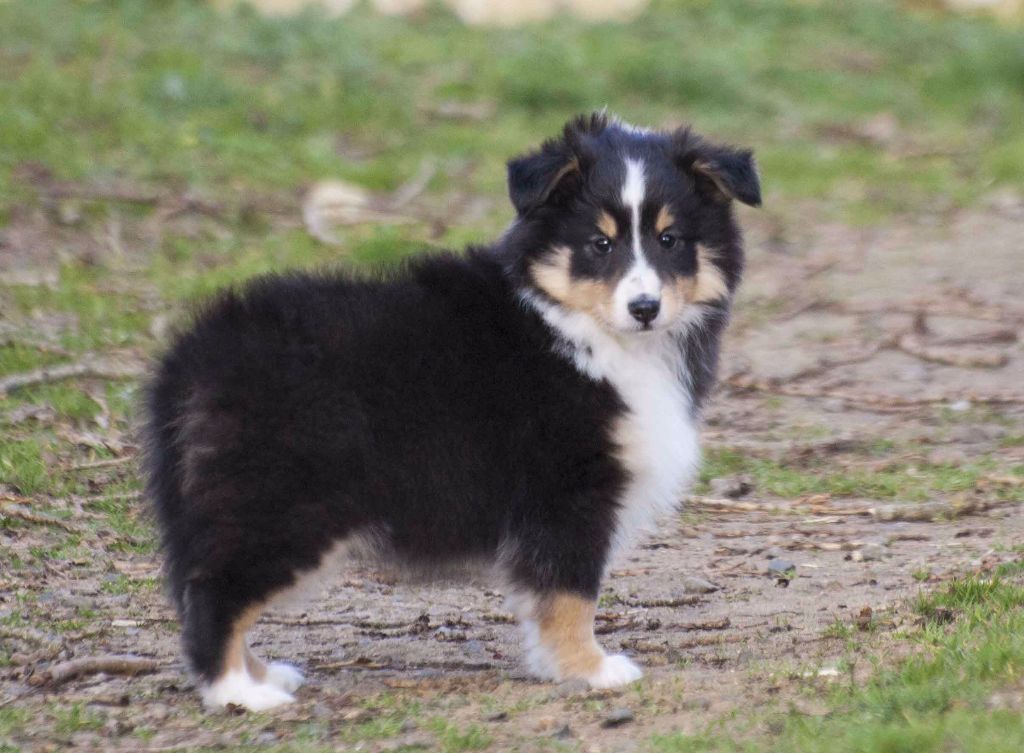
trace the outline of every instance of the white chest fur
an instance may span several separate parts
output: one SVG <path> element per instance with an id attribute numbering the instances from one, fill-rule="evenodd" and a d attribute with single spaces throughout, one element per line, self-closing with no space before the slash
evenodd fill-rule
<path id="1" fill-rule="evenodd" d="M 651 530 L 661 517 L 675 509 L 696 472 L 700 457 L 697 432 L 692 416 L 690 394 L 682 361 L 684 355 L 673 337 L 665 333 L 618 338 L 605 331 L 586 314 L 572 312 L 532 299 L 533 304 L 549 324 L 562 334 L 574 346 L 565 353 L 582 372 L 595 379 L 606 380 L 617 390 L 628 409 L 615 428 L 615 439 L 619 445 L 619 456 L 631 475 L 621 501 L 614 544 L 615 552 L 621 552 L 639 533 Z"/>

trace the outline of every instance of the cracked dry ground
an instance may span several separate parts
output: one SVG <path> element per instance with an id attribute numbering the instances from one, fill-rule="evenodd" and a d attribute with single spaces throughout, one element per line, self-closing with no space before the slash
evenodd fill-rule
<path id="1" fill-rule="evenodd" d="M 868 229 L 792 220 L 784 227 L 750 213 L 750 266 L 722 366 L 723 383 L 708 413 L 704 435 L 709 464 L 695 500 L 614 570 L 602 596 L 598 627 L 605 646 L 634 655 L 648 673 L 640 684 L 620 691 L 588 692 L 571 683 L 556 687 L 532 682 L 520 668 L 516 629 L 488 583 L 432 588 L 390 582 L 368 571 L 350 570 L 303 606 L 277 610 L 255 630 L 255 649 L 266 657 L 297 662 L 308 675 L 296 705 L 273 715 L 203 714 L 178 657 L 176 625 L 159 588 L 156 555 L 126 553 L 102 524 L 86 537 L 87 557 L 51 561 L 1 576 L 5 615 L 24 609 L 27 618 L 3 628 L 14 662 L 0 669 L 0 706 L 19 709 L 29 719 L 13 742 L 26 750 L 146 750 L 317 742 L 342 748 L 379 749 L 548 749 L 553 741 L 584 751 L 637 751 L 656 733 L 700 731 L 715 720 L 747 718 L 746 734 L 757 734 L 759 711 L 782 708 L 820 715 L 822 684 L 856 681 L 871 671 L 869 657 L 882 658 L 914 650 L 902 637 L 918 629 L 910 602 L 919 591 L 951 576 L 1016 558 L 1024 527 L 1019 505 L 1024 447 L 1024 350 L 1018 340 L 1024 315 L 1020 230 L 1024 209 L 1017 204 Z M 156 658 L 156 672 L 132 678 L 91 675 L 55 687 L 33 684 L 50 661 L 112 652 Z M 27 523 L 2 529 L 3 545 L 19 552 L 60 545 L 64 530 Z M 130 460 L 85 468 L 99 491 L 136 473 Z M 795 564 L 795 576 L 783 581 L 767 574 L 772 558 Z M 615 727 L 609 715 L 620 708 L 632 712 Z"/>

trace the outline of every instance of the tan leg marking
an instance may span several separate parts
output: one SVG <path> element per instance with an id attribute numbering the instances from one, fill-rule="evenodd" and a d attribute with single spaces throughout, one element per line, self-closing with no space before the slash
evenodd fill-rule
<path id="1" fill-rule="evenodd" d="M 245 667 L 249 675 L 257 682 L 264 682 L 267 675 L 267 665 L 255 654 L 248 645 L 244 645 L 244 661 Z"/>
<path id="2" fill-rule="evenodd" d="M 674 224 L 675 218 L 669 209 L 667 205 L 663 205 L 659 211 L 655 225 L 656 232 L 660 234 Z"/>
<path id="3" fill-rule="evenodd" d="M 266 667 L 249 649 L 246 642 L 246 633 L 258 620 L 266 605 L 260 603 L 245 610 L 235 622 L 225 650 L 224 673 L 231 671 L 246 671 L 255 681 L 261 681 L 266 674 Z M 252 667 L 256 668 L 261 674 L 254 672 Z"/>
<path id="4" fill-rule="evenodd" d="M 615 239 L 618 234 L 618 227 L 614 218 L 607 211 L 602 211 L 602 212 L 598 219 L 597 224 L 598 227 L 604 235 L 610 239 Z"/>
<path id="5" fill-rule="evenodd" d="M 600 667 L 605 654 L 595 640 L 593 631 L 596 608 L 596 602 L 571 594 L 557 594 L 546 597 L 538 606 L 538 622 L 540 643 L 550 653 L 557 664 L 561 677 L 586 677 L 595 673 Z"/>

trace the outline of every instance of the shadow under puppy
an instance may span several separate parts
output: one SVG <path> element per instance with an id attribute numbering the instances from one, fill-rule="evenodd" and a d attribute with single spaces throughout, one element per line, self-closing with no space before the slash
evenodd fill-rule
<path id="1" fill-rule="evenodd" d="M 182 622 L 184 649 L 208 706 L 238 705 L 260 711 L 290 701 L 303 676 L 289 664 L 265 664 L 247 648 L 246 633 L 270 602 L 347 556 L 426 573 L 469 562 L 486 565 L 502 583 L 525 633 L 529 668 L 542 679 L 583 678 L 596 688 L 623 685 L 641 677 L 641 670 L 623 655 L 606 655 L 593 636 L 598 588 L 615 552 L 677 505 L 698 466 L 696 419 L 714 378 L 719 340 L 743 263 L 732 199 L 757 206 L 761 188 L 750 152 L 710 144 L 685 128 L 671 133 L 640 129 L 596 113 L 569 122 L 560 137 L 509 163 L 509 192 L 518 216 L 496 245 L 457 255 L 425 254 L 380 277 L 300 273 L 264 277 L 209 301 L 162 359 L 148 389 L 147 485 L 161 525 L 169 589 Z"/>

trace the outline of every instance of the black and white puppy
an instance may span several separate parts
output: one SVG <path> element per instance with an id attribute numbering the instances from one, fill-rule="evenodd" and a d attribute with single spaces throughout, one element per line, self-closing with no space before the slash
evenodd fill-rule
<path id="1" fill-rule="evenodd" d="M 598 114 L 570 121 L 562 136 L 509 163 L 509 191 L 518 216 L 497 244 L 458 255 L 423 255 L 382 277 L 297 274 L 265 277 L 211 300 L 162 359 L 148 391 L 148 487 L 162 531 L 169 587 L 183 626 L 184 649 L 207 704 L 266 709 L 289 701 L 303 677 L 289 664 L 265 664 L 248 649 L 245 635 L 269 603 L 342 557 L 368 559 L 405 570 L 433 573 L 453 565 L 484 564 L 501 580 L 525 632 L 529 667 L 541 678 L 583 678 L 595 687 L 613 687 L 641 678 L 641 670 L 623 655 L 607 655 L 594 639 L 593 623 L 600 584 L 614 553 L 679 502 L 698 465 L 697 416 L 714 378 L 719 341 L 744 260 L 731 200 L 758 205 L 759 181 L 750 152 L 710 144 L 686 129 L 668 133 L 636 128 Z"/>

